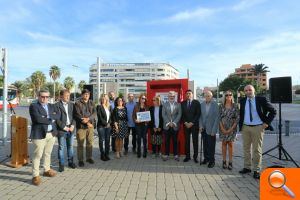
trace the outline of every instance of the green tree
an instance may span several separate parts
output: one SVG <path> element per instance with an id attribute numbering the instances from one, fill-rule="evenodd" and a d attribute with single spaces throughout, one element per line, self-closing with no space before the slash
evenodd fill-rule
<path id="1" fill-rule="evenodd" d="M 37 71 L 33 73 L 30 78 L 31 78 L 32 85 L 34 86 L 35 96 L 37 93 L 37 91 L 39 91 L 43 85 L 44 85 L 46 81 L 46 77 L 44 73 L 40 71 Z"/>
<path id="2" fill-rule="evenodd" d="M 228 90 L 232 90 L 235 95 L 237 90 L 242 91 L 246 85 L 251 84 L 253 85 L 253 82 L 250 80 L 248 80 L 234 75 L 226 78 L 220 83 L 219 87 L 219 91 L 223 91 L 224 92 Z M 255 84 L 254 87 L 256 88 Z"/>
<path id="3" fill-rule="evenodd" d="M 3 77 L 3 75 L 0 75 L 0 87 L 3 87 L 4 82 Z"/>
<path id="4" fill-rule="evenodd" d="M 54 95 L 56 95 L 55 90 L 56 87 L 54 86 L 56 86 L 55 81 L 60 78 L 61 72 L 60 73 L 60 68 L 58 66 L 54 65 L 53 64 L 50 68 L 49 73 L 50 79 L 51 77 L 54 83 L 53 84 L 53 92 L 54 100 L 56 96 Z"/>
<path id="5" fill-rule="evenodd" d="M 256 80 L 256 84 L 259 90 L 261 75 L 265 73 L 270 72 L 270 71 L 266 69 L 270 68 L 264 64 L 260 63 L 262 64 L 255 64 L 253 67 L 253 69 L 251 69 L 251 73 L 252 72 L 257 76 Z"/>
<path id="6" fill-rule="evenodd" d="M 65 78 L 64 82 L 64 86 L 67 90 L 71 91 L 71 89 L 75 86 L 75 82 L 73 78 L 69 76 Z"/>
<path id="7" fill-rule="evenodd" d="M 47 82 L 44 87 L 49 90 L 51 96 L 55 96 L 56 97 L 59 96 L 59 91 L 63 89 L 63 85 L 61 83 L 57 82 L 55 82 L 55 86 L 56 90 L 55 91 L 55 95 L 54 94 L 54 84 L 50 82 Z"/>
<path id="8" fill-rule="evenodd" d="M 78 88 L 81 92 L 83 89 L 84 85 L 88 84 L 85 82 L 87 81 L 81 80 L 78 85 Z"/>

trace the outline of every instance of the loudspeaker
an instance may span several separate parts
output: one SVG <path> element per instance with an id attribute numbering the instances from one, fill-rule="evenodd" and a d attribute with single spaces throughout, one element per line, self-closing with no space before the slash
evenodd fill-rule
<path id="1" fill-rule="evenodd" d="M 292 103 L 292 82 L 291 77 L 279 77 L 275 78 L 270 78 L 269 81 L 270 90 L 271 98 L 271 102 L 274 103 Z"/>
<path id="2" fill-rule="evenodd" d="M 90 95 L 89 99 L 93 101 L 93 85 L 89 84 L 90 85 L 85 85 L 84 84 L 83 89 L 86 89 L 90 91 Z"/>

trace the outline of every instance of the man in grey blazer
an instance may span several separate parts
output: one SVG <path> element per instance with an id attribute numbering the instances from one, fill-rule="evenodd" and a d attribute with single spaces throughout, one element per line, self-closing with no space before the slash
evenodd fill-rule
<path id="1" fill-rule="evenodd" d="M 205 97 L 205 101 L 201 103 L 201 113 L 199 123 L 200 130 L 202 134 L 203 139 L 204 159 L 201 163 L 202 164 L 207 164 L 208 162 L 208 168 L 213 168 L 215 164 L 215 156 L 216 134 L 218 130 L 219 118 L 219 113 L 218 104 L 213 100 L 212 99 L 212 95 L 211 91 L 206 91 L 204 95 Z"/>
<path id="2" fill-rule="evenodd" d="M 174 157 L 176 161 L 179 161 L 178 153 L 177 148 L 177 140 L 178 132 L 180 127 L 181 111 L 181 104 L 176 102 L 175 99 L 175 93 L 174 91 L 170 91 L 168 95 L 168 102 L 167 102 L 163 104 L 162 112 L 163 122 L 163 128 L 165 132 L 165 139 L 166 137 L 165 146 L 165 152 L 164 161 L 168 160 L 169 158 L 170 144 L 171 137 L 173 141 L 173 153 L 175 157 Z"/>

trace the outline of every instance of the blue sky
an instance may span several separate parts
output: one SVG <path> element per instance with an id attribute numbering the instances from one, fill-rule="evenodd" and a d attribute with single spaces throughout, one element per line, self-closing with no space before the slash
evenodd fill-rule
<path id="1" fill-rule="evenodd" d="M 292 76 L 294 84 L 300 84 L 300 2 L 296 0 L 228 0 L 224 1 L 202 0 L 99 0 L 91 1 L 25 0 L 0 0 L 0 46 L 9 49 L 9 81 L 23 80 L 37 70 L 43 71 L 49 80 L 49 67 L 54 64 L 59 66 L 62 72 L 61 83 L 66 76 L 74 76 L 77 82 L 83 79 L 88 81 L 88 68 L 95 62 L 98 55 L 105 62 L 168 62 L 179 70 L 181 79 L 186 77 L 186 69 L 190 69 L 190 76 L 200 87 L 216 85 L 217 78 L 221 81 L 237 67 L 243 64 L 254 64 L 263 63 L 270 67 L 269 77 L 286 76 Z M 78 69 L 73 68 L 72 65 L 78 65 Z"/>

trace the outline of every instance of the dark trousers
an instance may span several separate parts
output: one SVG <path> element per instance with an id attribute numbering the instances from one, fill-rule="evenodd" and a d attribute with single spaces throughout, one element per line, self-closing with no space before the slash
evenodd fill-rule
<path id="1" fill-rule="evenodd" d="M 115 143 L 115 137 L 112 137 L 111 140 L 111 147 L 113 152 L 116 152 Z"/>
<path id="2" fill-rule="evenodd" d="M 138 125 L 136 126 L 137 142 L 137 153 L 140 154 L 141 154 L 141 140 L 143 140 L 143 152 L 144 154 L 147 153 L 147 125 Z"/>
<path id="3" fill-rule="evenodd" d="M 159 154 L 160 153 L 161 145 L 158 145 L 152 144 L 152 153 L 155 154 Z"/>
<path id="4" fill-rule="evenodd" d="M 215 162 L 215 153 L 216 139 L 216 135 L 212 136 L 207 134 L 205 128 L 202 133 L 203 141 L 203 147 L 204 155 L 204 159 L 209 162 Z"/>
<path id="5" fill-rule="evenodd" d="M 134 152 L 136 149 L 136 142 L 137 144 L 136 137 L 136 128 L 134 127 L 128 127 L 128 137 L 125 137 L 124 140 L 124 147 L 125 151 L 128 151 L 129 142 L 129 138 L 130 132 L 131 130 L 132 138 L 132 147 Z"/>
<path id="6" fill-rule="evenodd" d="M 176 131 L 172 128 L 170 128 L 166 131 L 165 132 L 165 141 L 166 139 L 165 146 L 166 144 L 165 149 L 166 155 L 169 156 L 170 150 L 170 141 L 172 138 L 173 142 L 173 152 L 174 156 L 178 155 L 177 150 L 177 143 L 178 143 L 177 139 L 178 131 Z"/>
<path id="7" fill-rule="evenodd" d="M 190 136 L 192 135 L 193 146 L 194 152 L 193 157 L 195 160 L 198 156 L 198 147 L 199 139 L 198 135 L 199 127 L 197 126 L 193 126 L 190 128 L 184 128 L 185 136 L 185 153 L 187 158 L 191 158 L 190 155 Z"/>
<path id="8" fill-rule="evenodd" d="M 108 156 L 109 152 L 109 145 L 111 132 L 111 128 L 110 127 L 108 128 L 103 127 L 96 129 L 98 130 L 99 142 L 99 147 L 101 155 L 101 156 L 105 155 Z M 104 141 L 104 146 L 103 144 Z"/>

